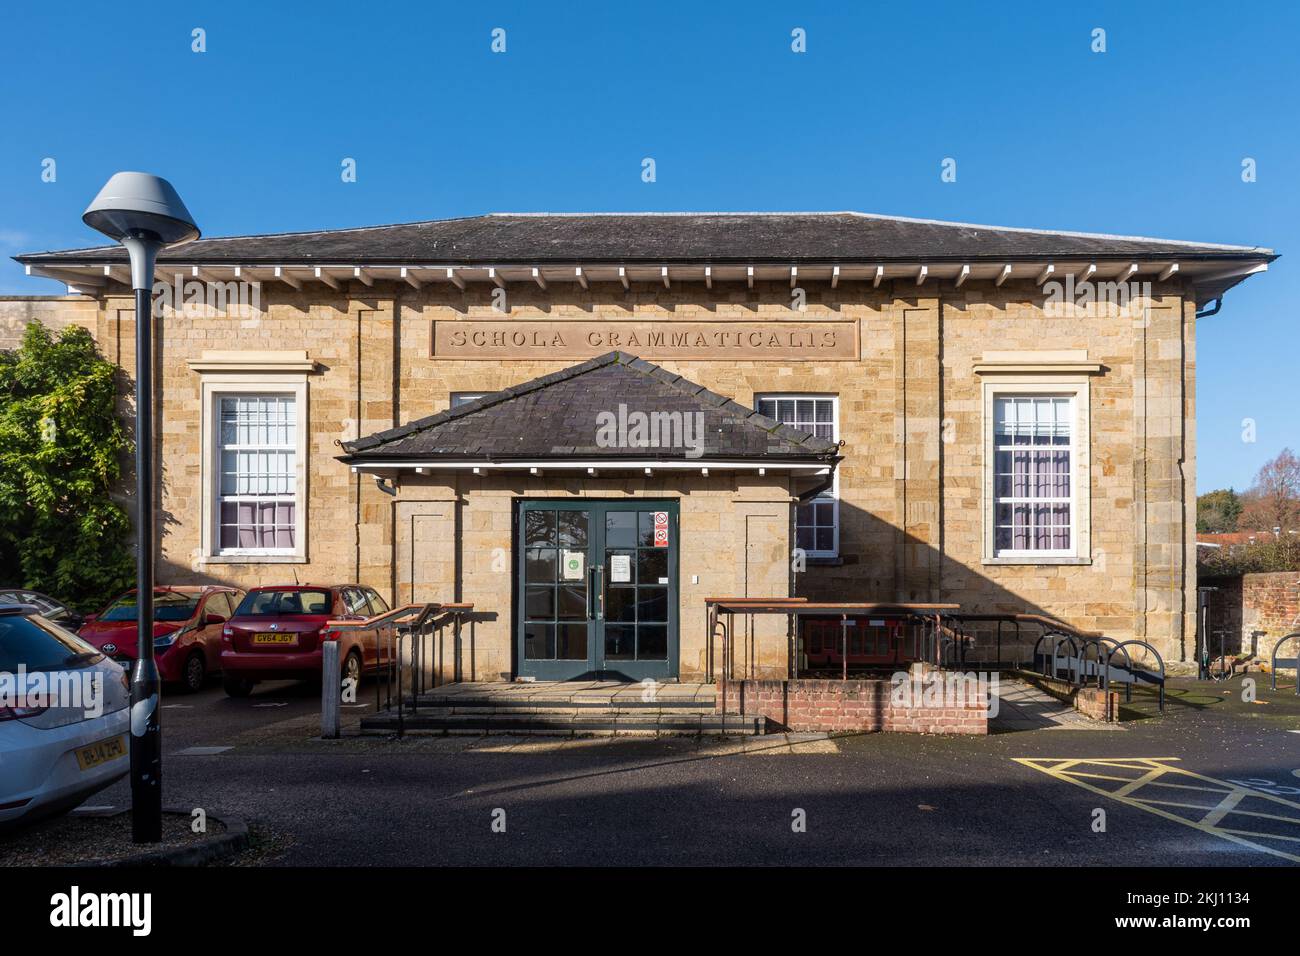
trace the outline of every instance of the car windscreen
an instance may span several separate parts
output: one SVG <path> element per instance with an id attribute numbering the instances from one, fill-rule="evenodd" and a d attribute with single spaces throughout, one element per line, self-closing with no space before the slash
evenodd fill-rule
<path id="1" fill-rule="evenodd" d="M 239 605 L 235 613 L 236 616 L 269 616 L 280 615 L 329 614 L 331 610 L 330 592 L 322 590 L 296 590 L 260 590 L 250 591 Z"/>
<path id="2" fill-rule="evenodd" d="M 2 614 L 0 618 L 0 672 L 15 673 L 21 664 L 27 671 L 44 671 L 64 669 L 88 665 L 102 659 L 103 655 L 94 647 L 71 633 L 38 616 L 29 616 L 17 614 Z"/>
<path id="3" fill-rule="evenodd" d="M 154 620 L 161 622 L 183 622 L 192 617 L 199 600 L 199 594 L 174 592 L 156 592 L 154 602 Z M 136 595 L 130 594 L 120 598 L 109 607 L 98 620 L 107 622 L 137 621 L 137 610 Z"/>

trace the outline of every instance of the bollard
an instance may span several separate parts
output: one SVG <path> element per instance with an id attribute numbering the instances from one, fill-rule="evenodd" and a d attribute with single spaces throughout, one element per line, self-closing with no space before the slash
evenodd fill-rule
<path id="1" fill-rule="evenodd" d="M 340 693 L 339 646 L 336 639 L 329 639 L 321 641 L 322 655 L 321 712 L 321 739 L 337 739 L 340 735 Z"/>

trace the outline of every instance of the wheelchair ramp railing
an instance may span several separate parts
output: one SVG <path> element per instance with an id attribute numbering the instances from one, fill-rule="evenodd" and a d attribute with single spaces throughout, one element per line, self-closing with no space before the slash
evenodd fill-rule
<path id="1" fill-rule="evenodd" d="M 439 685 L 439 673 L 447 669 L 447 655 L 442 645 L 449 640 L 452 680 L 460 674 L 464 627 L 467 623 L 472 631 L 475 619 L 473 603 L 412 603 L 364 620 L 331 620 L 322 629 L 322 641 L 336 641 L 344 633 L 360 635 L 364 659 L 374 675 L 375 712 L 395 711 L 398 718 L 398 733 L 402 732 L 405 715 L 418 712 L 420 694 Z M 326 693 L 338 696 L 337 646 L 335 653 L 323 655 L 323 668 L 335 667 L 335 674 L 323 673 L 323 735 L 329 736 L 331 721 L 324 716 L 329 709 Z M 331 720 L 337 737 L 337 717 Z"/>

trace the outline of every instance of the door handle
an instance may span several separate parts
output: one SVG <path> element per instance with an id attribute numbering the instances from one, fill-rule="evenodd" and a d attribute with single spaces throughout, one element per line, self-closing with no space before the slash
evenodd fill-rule
<path id="1" fill-rule="evenodd" d="M 586 615 L 589 621 L 594 617 L 594 582 L 596 571 L 595 567 L 589 567 L 587 573 Z"/>

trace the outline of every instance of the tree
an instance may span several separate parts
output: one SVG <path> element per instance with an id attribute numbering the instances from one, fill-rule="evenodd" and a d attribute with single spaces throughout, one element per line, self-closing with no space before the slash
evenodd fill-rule
<path id="1" fill-rule="evenodd" d="M 1251 543 L 1213 549 L 1198 549 L 1197 562 L 1198 577 L 1203 579 L 1215 577 L 1236 576 L 1248 573 L 1289 572 L 1300 570 L 1300 542 L 1295 535 L 1286 535 L 1276 538 L 1271 534 L 1264 534 Z"/>
<path id="2" fill-rule="evenodd" d="M 127 537 L 131 527 L 127 513 L 109 494 L 121 475 L 121 460 L 131 446 L 116 412 L 116 367 L 99 355 L 92 336 L 81 327 L 68 327 L 56 337 L 40 323 L 30 323 L 18 350 L 0 352 L 0 582 L 44 591 L 81 609 L 97 609 L 112 595 L 132 584 L 133 553 Z"/>
<path id="3" fill-rule="evenodd" d="M 1223 533 L 1236 531 L 1243 506 L 1241 498 L 1232 488 L 1211 491 L 1199 496 L 1197 500 L 1197 531 L 1204 533 Z"/>
<path id="4" fill-rule="evenodd" d="M 1289 448 L 1285 448 L 1276 457 L 1261 467 L 1252 486 L 1243 497 L 1243 506 L 1239 525 L 1243 529 L 1272 531 L 1277 528 L 1284 532 L 1300 529 L 1300 461 Z"/>

